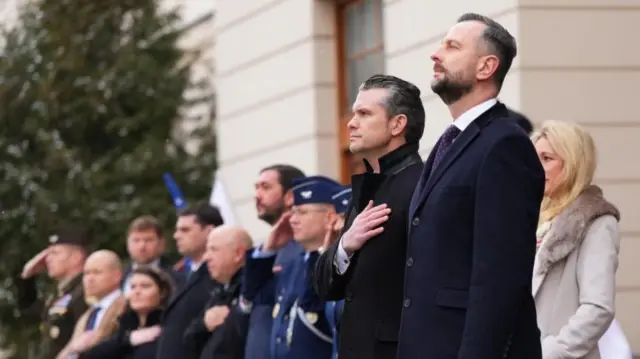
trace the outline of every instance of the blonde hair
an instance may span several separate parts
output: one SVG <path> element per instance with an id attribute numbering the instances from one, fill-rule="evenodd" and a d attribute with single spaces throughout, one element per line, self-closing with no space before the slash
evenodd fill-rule
<path id="1" fill-rule="evenodd" d="M 583 127 L 575 123 L 560 121 L 547 121 L 530 137 L 534 143 L 543 138 L 547 140 L 553 149 L 563 162 L 561 177 L 553 193 L 546 194 L 541 205 L 540 224 L 551 220 L 566 208 L 588 187 L 592 184 L 597 165 L 596 150 L 593 138 Z"/>

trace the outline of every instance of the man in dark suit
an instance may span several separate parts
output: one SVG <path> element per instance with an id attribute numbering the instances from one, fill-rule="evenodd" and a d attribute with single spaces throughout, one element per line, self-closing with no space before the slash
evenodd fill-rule
<path id="1" fill-rule="evenodd" d="M 418 150 L 425 124 L 425 113 L 420 97 L 420 91 L 415 85 L 393 76 L 376 75 L 363 82 L 353 106 L 353 117 L 348 124 L 350 135 L 350 151 L 364 156 L 367 173 L 352 176 L 352 198 L 343 233 L 319 258 L 314 273 L 314 286 L 320 297 L 327 301 L 345 300 L 339 327 L 339 339 L 338 358 L 343 359 L 395 359 L 401 316 L 409 202 L 423 166 Z"/>
<path id="2" fill-rule="evenodd" d="M 447 34 L 441 46 L 432 56 L 435 73 L 431 88 L 449 108 L 454 121 L 439 139 L 428 159 L 411 201 L 402 321 L 397 359 L 437 358 L 442 359 L 500 358 L 541 359 L 540 337 L 531 290 L 531 282 L 536 240 L 535 234 L 544 185 L 544 173 L 531 141 L 509 114 L 507 108 L 496 100 L 503 81 L 516 54 L 516 40 L 498 23 L 481 15 L 465 13 Z"/>
<path id="3" fill-rule="evenodd" d="M 130 277 L 131 272 L 137 267 L 141 265 L 151 265 L 167 273 L 173 280 L 176 289 L 180 289 L 183 285 L 184 279 L 183 273 L 174 270 L 167 264 L 162 256 L 166 246 L 166 241 L 163 235 L 161 226 L 158 220 L 154 216 L 147 215 L 136 218 L 132 221 L 127 232 L 127 251 L 132 262 L 126 266 L 123 272 L 122 289 L 125 294 L 128 294 Z"/>
<path id="4" fill-rule="evenodd" d="M 242 269 L 245 264 L 245 255 L 253 246 L 251 238 L 247 231 L 237 226 L 223 225 L 213 230 L 209 235 L 204 258 L 212 279 L 223 285 L 213 290 L 206 306 L 202 311 L 198 320 L 193 321 L 185 333 L 184 337 L 187 344 L 193 347 L 201 359 L 244 359 L 245 346 L 249 323 L 249 315 L 242 312 L 238 306 L 242 277 Z"/>
<path id="5" fill-rule="evenodd" d="M 210 231 L 214 228 L 223 224 L 223 219 L 218 209 L 206 203 L 200 203 L 187 208 L 179 213 L 174 236 L 178 253 L 191 259 L 189 268 L 185 268 L 187 278 L 185 283 L 168 305 L 164 312 L 162 320 L 162 332 L 158 341 L 158 349 L 156 359 L 197 358 L 198 354 L 193 347 L 186 345 L 183 339 L 185 331 L 193 321 L 200 319 L 199 315 L 209 300 L 211 291 L 219 288 L 221 284 L 211 279 L 207 266 L 203 258 L 205 253 L 207 237 Z"/>

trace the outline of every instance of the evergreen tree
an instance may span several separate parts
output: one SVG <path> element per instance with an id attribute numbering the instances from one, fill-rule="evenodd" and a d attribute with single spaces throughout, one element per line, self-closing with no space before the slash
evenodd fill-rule
<path id="1" fill-rule="evenodd" d="M 166 234 L 170 239 L 175 220 L 175 212 L 162 180 L 162 173 L 170 172 L 183 189 L 189 200 L 208 198 L 215 161 L 211 121 L 204 121 L 206 131 L 195 127 L 187 137 L 179 124 L 182 111 L 193 103 L 183 96 L 190 85 L 190 63 L 176 43 L 185 30 L 176 11 L 160 12 L 156 0 L 122 0 L 100 1 L 63 0 L 38 0 L 28 2 L 20 11 L 18 25 L 4 32 L 0 74 L 0 276 L 4 280 L 0 290 L 0 336 L 14 345 L 17 358 L 28 358 L 28 346 L 37 336 L 39 322 L 18 315 L 14 282 L 26 261 L 46 246 L 51 227 L 60 222 L 72 221 L 89 224 L 94 234 L 93 248 L 108 248 L 125 255 L 125 230 L 134 217 L 145 214 L 155 215 L 166 224 Z M 187 140 L 202 145 L 197 155 L 186 149 Z"/>

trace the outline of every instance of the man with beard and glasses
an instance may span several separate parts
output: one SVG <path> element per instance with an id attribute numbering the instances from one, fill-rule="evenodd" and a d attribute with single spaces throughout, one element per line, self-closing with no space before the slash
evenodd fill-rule
<path id="1" fill-rule="evenodd" d="M 448 107 L 454 121 L 438 140 L 427 161 L 411 200 L 402 320 L 397 359 L 437 358 L 442 359 L 500 358 L 541 359 L 540 334 L 537 325 L 535 307 L 531 292 L 531 283 L 536 243 L 536 230 L 544 186 L 544 174 L 532 143 L 507 108 L 496 100 L 506 75 L 516 54 L 516 40 L 500 24 L 482 15 L 465 13 L 447 33 L 441 45 L 432 56 L 435 72 L 431 87 Z"/>
<path id="2" fill-rule="evenodd" d="M 272 226 L 289 210 L 293 203 L 293 197 L 290 191 L 293 186 L 294 179 L 304 177 L 304 173 L 294 166 L 283 164 L 275 164 L 262 169 L 255 185 L 255 196 L 257 213 L 259 218 Z M 271 281 L 268 288 L 251 288 L 243 284 L 240 306 L 245 312 L 251 312 L 250 323 L 245 352 L 245 359 L 270 359 L 270 341 L 273 323 L 272 313 L 275 304 L 271 295 L 275 291 L 280 294 L 286 288 L 276 288 L 276 281 Z M 272 271 L 276 273 L 287 273 L 282 270 L 289 266 L 303 251 L 302 247 L 291 239 L 284 248 L 278 250 Z M 254 253 L 248 253 L 249 257 Z"/>
<path id="3" fill-rule="evenodd" d="M 408 213 L 411 197 L 423 167 L 418 151 L 425 124 L 425 111 L 420 97 L 421 91 L 414 85 L 397 77 L 385 75 L 374 75 L 361 85 L 353 107 L 353 117 L 347 124 L 350 136 L 349 151 L 363 155 L 367 173 L 352 176 L 352 198 L 346 216 L 344 230 L 339 237 L 319 258 L 314 273 L 314 286 L 320 297 L 326 301 L 336 301 L 344 299 L 344 307 L 339 321 L 338 359 L 395 359 L 396 355 L 403 297 L 403 282 L 405 265 Z"/>

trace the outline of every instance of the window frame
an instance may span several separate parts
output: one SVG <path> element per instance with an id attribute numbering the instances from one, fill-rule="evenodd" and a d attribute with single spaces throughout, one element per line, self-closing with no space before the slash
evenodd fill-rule
<path id="1" fill-rule="evenodd" d="M 337 63 L 338 77 L 337 75 L 338 95 L 338 141 L 340 160 L 340 176 L 343 183 L 350 183 L 352 174 L 361 173 L 364 169 L 364 164 L 356 165 L 354 156 L 349 150 L 349 136 L 347 125 L 352 116 L 351 111 L 348 110 L 352 104 L 349 101 L 348 77 L 349 73 L 348 68 L 351 61 L 355 59 L 361 59 L 372 53 L 378 52 L 382 53 L 384 62 L 384 40 L 383 17 L 384 4 L 382 0 L 338 0 L 335 13 L 336 29 Z M 365 3 L 367 1 L 374 1 L 375 42 L 373 46 L 362 50 L 358 49 L 354 54 L 346 54 L 346 39 L 345 12 L 354 6 Z"/>

